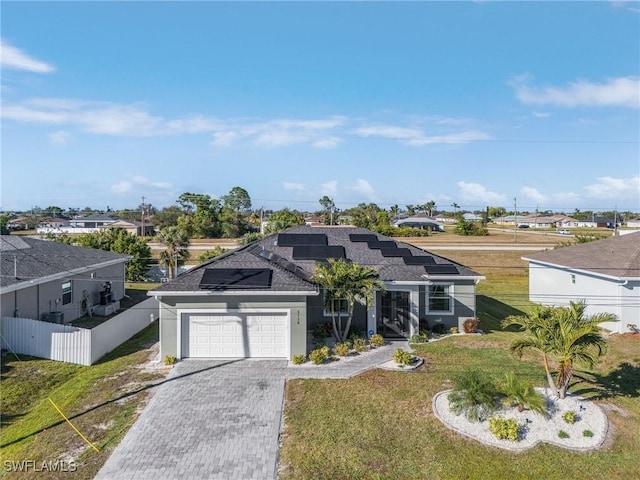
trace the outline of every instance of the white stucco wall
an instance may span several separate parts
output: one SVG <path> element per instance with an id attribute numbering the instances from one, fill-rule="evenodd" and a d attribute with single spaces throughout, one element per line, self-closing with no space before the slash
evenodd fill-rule
<path id="1" fill-rule="evenodd" d="M 611 331 L 619 333 L 629 331 L 629 323 L 640 329 L 640 281 L 624 281 L 578 272 L 564 268 L 549 266 L 530 262 L 529 277 L 529 298 L 531 302 L 553 306 L 568 306 L 569 302 L 584 299 L 588 305 L 587 314 L 592 315 L 598 313 L 606 312 L 615 314 L 619 321 L 604 323 L 603 327 Z"/>

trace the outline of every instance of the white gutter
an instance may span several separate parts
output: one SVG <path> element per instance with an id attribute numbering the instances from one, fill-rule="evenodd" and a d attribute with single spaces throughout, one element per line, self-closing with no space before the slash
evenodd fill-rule
<path id="1" fill-rule="evenodd" d="M 0 294 L 9 293 L 33 286 L 44 284 L 53 281 L 67 278 L 94 270 L 130 261 L 132 257 L 128 258 L 122 258 L 88 266 L 78 268 L 39 278 L 21 282 L 0 288 Z"/>
<path id="2" fill-rule="evenodd" d="M 527 258 L 528 257 L 521 257 L 521 259 L 525 260 L 531 263 L 547 266 L 553 267 L 564 270 L 569 271 L 595 276 L 618 281 L 622 282 L 627 281 L 639 281 L 640 277 L 622 277 L 604 274 L 588 270 L 571 267 L 569 266 L 556 264 Z"/>
<path id="3" fill-rule="evenodd" d="M 228 291 L 204 290 L 200 290 L 198 291 L 149 291 L 146 295 L 158 298 L 166 296 L 273 296 L 277 295 L 296 296 L 300 296 L 319 295 L 319 291 L 266 291 L 250 290 L 244 291 L 240 290 Z"/>

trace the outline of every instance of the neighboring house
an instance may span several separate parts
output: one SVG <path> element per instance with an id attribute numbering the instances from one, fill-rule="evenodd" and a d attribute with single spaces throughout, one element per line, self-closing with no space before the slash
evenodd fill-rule
<path id="1" fill-rule="evenodd" d="M 478 222 L 483 222 L 484 220 L 484 216 L 473 213 L 464 213 L 462 216 L 465 221 Z"/>
<path id="2" fill-rule="evenodd" d="M 131 256 L 26 237 L 4 235 L 0 237 L 1 269 L 0 298 L 1 317 L 17 317 L 51 321 L 57 323 L 68 323 L 82 316 L 89 304 L 98 305 L 107 298 L 114 301 L 120 300 L 124 295 L 125 267 Z M 105 289 L 106 282 L 110 282 L 110 296 L 101 294 Z"/>
<path id="3" fill-rule="evenodd" d="M 569 302 L 584 299 L 588 306 L 587 313 L 590 315 L 601 312 L 615 313 L 619 321 L 602 325 L 613 332 L 623 332 L 631 330 L 630 325 L 640 328 L 640 231 L 630 234 L 533 254 L 522 258 L 529 261 L 529 299 L 533 302 L 545 305 L 566 306 Z"/>
<path id="4" fill-rule="evenodd" d="M 640 217 L 637 218 L 629 220 L 626 222 L 626 226 L 629 228 L 640 228 Z"/>
<path id="5" fill-rule="evenodd" d="M 295 354 L 307 354 L 309 333 L 318 325 L 331 321 L 330 313 L 325 309 L 323 290 L 311 280 L 317 262 L 326 262 L 328 258 L 344 258 L 362 265 L 375 268 L 387 290 L 376 292 L 372 305 L 356 305 L 352 329 L 363 334 L 379 333 L 383 335 L 408 338 L 426 326 L 441 324 L 446 328 L 460 327 L 466 319 L 476 316 L 476 283 L 485 277 L 461 265 L 408 244 L 400 242 L 363 228 L 349 227 L 316 227 L 300 226 L 275 234 L 209 261 L 150 292 L 160 303 L 160 356 L 172 355 L 178 358 L 193 357 L 263 357 L 290 358 Z M 338 302 L 337 309 L 346 315 L 347 302 Z"/>
<path id="6" fill-rule="evenodd" d="M 98 232 L 101 228 L 105 228 L 113 225 L 118 222 L 118 219 L 104 214 L 93 214 L 81 217 L 77 217 L 68 221 L 64 225 L 42 224 L 37 228 L 37 233 L 41 234 L 46 233 L 64 233 L 71 234 L 94 233 Z"/>
<path id="7" fill-rule="evenodd" d="M 576 227 L 600 228 L 614 228 L 616 223 L 614 219 L 605 217 L 598 216 L 594 216 L 590 219 L 587 219 L 578 221 Z"/>
<path id="8" fill-rule="evenodd" d="M 443 225 L 434 219 L 430 217 L 418 215 L 415 215 L 410 217 L 399 219 L 393 222 L 393 227 L 407 227 L 427 229 L 430 228 L 434 231 L 444 231 L 444 225 Z"/>
<path id="9" fill-rule="evenodd" d="M 144 224 L 140 221 L 136 220 L 119 220 L 98 228 L 102 229 L 109 228 L 121 228 L 125 230 L 129 233 L 138 236 L 152 236 L 155 234 L 153 225 L 146 222 Z"/>
<path id="10" fill-rule="evenodd" d="M 544 216 L 533 214 L 518 219 L 517 224 L 520 225 L 526 225 L 532 228 L 566 228 L 577 227 L 579 223 L 578 221 L 570 217 L 563 215 Z"/>

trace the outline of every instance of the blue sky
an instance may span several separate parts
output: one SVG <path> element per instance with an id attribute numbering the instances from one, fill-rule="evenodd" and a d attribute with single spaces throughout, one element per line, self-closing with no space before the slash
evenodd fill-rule
<path id="1" fill-rule="evenodd" d="M 386 207 L 435 201 L 439 208 L 450 210 L 453 202 L 470 211 L 490 205 L 511 208 L 516 197 L 519 210 L 640 210 L 640 4 L 636 2 L 404 2 L 285 2 L 281 3 L 171 2 L 2 2 L 2 114 L 1 209 L 28 209 L 34 206 L 121 208 L 138 206 L 142 196 L 157 207 L 170 205 L 185 191 L 222 195 L 238 185 L 250 192 L 254 207 L 319 210 L 318 198 L 327 194 L 343 209 L 364 201 Z"/>

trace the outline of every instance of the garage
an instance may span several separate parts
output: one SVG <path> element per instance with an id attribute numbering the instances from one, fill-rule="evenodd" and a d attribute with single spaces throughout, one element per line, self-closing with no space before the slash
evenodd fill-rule
<path id="1" fill-rule="evenodd" d="M 289 316 L 287 312 L 274 312 L 262 311 L 258 312 L 191 313 L 182 315 L 181 343 L 182 357 L 205 358 L 288 358 L 289 344 Z"/>

